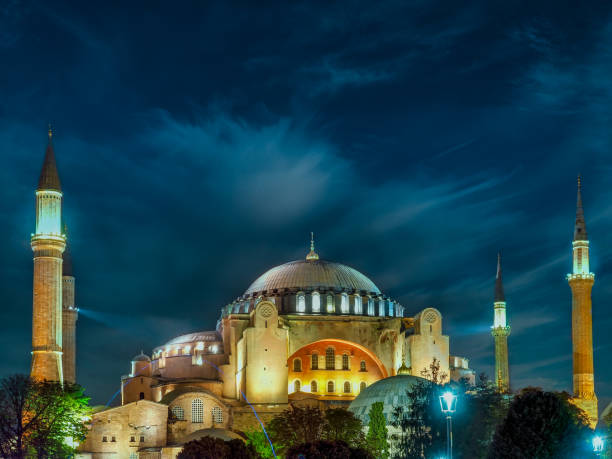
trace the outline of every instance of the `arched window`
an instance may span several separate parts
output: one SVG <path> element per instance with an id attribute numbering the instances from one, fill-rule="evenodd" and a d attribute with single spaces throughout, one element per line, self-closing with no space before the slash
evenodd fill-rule
<path id="1" fill-rule="evenodd" d="M 344 393 L 350 393 L 351 391 L 351 385 L 349 381 L 345 381 L 344 384 Z"/>
<path id="2" fill-rule="evenodd" d="M 368 314 L 369 316 L 373 316 L 375 315 L 374 306 L 374 301 L 372 298 L 368 297 Z"/>
<path id="3" fill-rule="evenodd" d="M 139 399 L 142 400 L 145 398 L 144 393 L 145 392 L 140 392 L 139 395 Z"/>
<path id="4" fill-rule="evenodd" d="M 311 369 L 314 370 L 318 370 L 318 365 L 319 357 L 317 353 L 313 353 L 311 357 Z"/>
<path id="5" fill-rule="evenodd" d="M 317 382 L 313 380 L 310 385 L 311 393 L 316 393 L 318 391 Z"/>
<path id="6" fill-rule="evenodd" d="M 346 293 L 342 293 L 341 298 L 341 313 L 344 314 L 348 314 L 349 312 L 349 307 L 348 296 Z"/>
<path id="7" fill-rule="evenodd" d="M 184 411 L 182 407 L 178 406 L 174 406 L 171 411 L 172 411 L 172 413 L 177 420 L 184 420 Z"/>
<path id="8" fill-rule="evenodd" d="M 361 371 L 365 372 L 366 370 L 366 361 L 364 360 L 363 359 L 360 363 L 360 371 Z"/>
<path id="9" fill-rule="evenodd" d="M 296 308 L 297 312 L 304 312 L 306 311 L 305 296 L 304 294 L 298 294 L 297 297 L 297 306 Z"/>
<path id="10" fill-rule="evenodd" d="M 349 368 L 349 358 L 348 354 L 343 354 L 342 357 L 342 369 L 344 370 L 348 370 Z"/>
<path id="11" fill-rule="evenodd" d="M 202 400 L 198 398 L 193 400 L 191 405 L 192 411 L 192 423 L 202 423 L 203 421 L 203 402 Z"/>
<path id="12" fill-rule="evenodd" d="M 294 392 L 300 392 L 301 388 L 301 384 L 300 380 L 295 380 L 294 385 Z"/>
<path id="13" fill-rule="evenodd" d="M 223 422 L 223 413 L 221 409 L 217 406 L 216 406 L 211 409 L 212 420 L 213 424 L 222 424 Z"/>
<path id="14" fill-rule="evenodd" d="M 394 303 L 391 301 L 389 301 L 388 306 L 388 315 L 391 317 L 395 316 L 394 315 Z"/>
<path id="15" fill-rule="evenodd" d="M 385 313 L 384 308 L 384 300 L 380 299 L 379 302 L 379 316 L 384 317 Z"/>
<path id="16" fill-rule="evenodd" d="M 329 346 L 326 350 L 326 370 L 334 370 L 335 368 L 335 352 L 333 348 Z"/>
<path id="17" fill-rule="evenodd" d="M 356 297 L 355 295 L 355 314 L 360 315 L 362 314 L 362 300 L 361 296 L 357 295 Z"/>
<path id="18" fill-rule="evenodd" d="M 302 370 L 301 359 L 297 358 L 293 360 L 293 371 L 296 372 L 301 372 Z"/>
<path id="19" fill-rule="evenodd" d="M 312 312 L 315 313 L 319 313 L 320 311 L 320 294 L 316 291 L 312 293 Z"/>
<path id="20" fill-rule="evenodd" d="M 333 393 L 335 391 L 334 382 L 332 381 L 328 381 L 327 386 L 327 392 L 329 393 Z"/>
<path id="21" fill-rule="evenodd" d="M 364 389 L 365 391 L 366 386 L 366 382 L 361 382 L 360 385 L 360 391 L 361 393 Z"/>
<path id="22" fill-rule="evenodd" d="M 335 312 L 333 296 L 330 294 L 328 294 L 327 297 L 327 313 L 333 313 Z"/>
<path id="23" fill-rule="evenodd" d="M 249 303 L 248 301 L 243 303 L 243 313 L 248 313 L 249 307 Z"/>

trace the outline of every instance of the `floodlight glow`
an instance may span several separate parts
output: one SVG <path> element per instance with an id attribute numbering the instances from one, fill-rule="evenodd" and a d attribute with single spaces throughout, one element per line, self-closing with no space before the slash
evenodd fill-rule
<path id="1" fill-rule="evenodd" d="M 594 452 L 598 453 L 603 451 L 604 447 L 604 441 L 603 437 L 599 436 L 594 436 L 592 440 L 593 450 Z"/>
<path id="2" fill-rule="evenodd" d="M 447 392 L 440 396 L 440 400 L 441 408 L 442 412 L 447 414 L 452 413 L 456 411 L 456 404 L 457 396 L 448 390 Z"/>

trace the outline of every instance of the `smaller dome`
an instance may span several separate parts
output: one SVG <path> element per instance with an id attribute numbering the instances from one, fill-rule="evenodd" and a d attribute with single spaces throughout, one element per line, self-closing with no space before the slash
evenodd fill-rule
<path id="1" fill-rule="evenodd" d="M 141 351 L 142 352 L 138 355 L 132 358 L 132 362 L 137 362 L 142 361 L 151 362 L 151 361 L 150 357 L 149 357 Z"/>
<path id="2" fill-rule="evenodd" d="M 371 385 L 362 391 L 350 404 L 349 410 L 366 425 L 369 423 L 369 412 L 373 403 L 378 402 L 383 402 L 383 412 L 388 424 L 392 419 L 392 412 L 396 406 L 409 406 L 409 401 L 406 392 L 420 381 L 430 383 L 426 379 L 410 375 L 399 375 L 382 379 Z"/>

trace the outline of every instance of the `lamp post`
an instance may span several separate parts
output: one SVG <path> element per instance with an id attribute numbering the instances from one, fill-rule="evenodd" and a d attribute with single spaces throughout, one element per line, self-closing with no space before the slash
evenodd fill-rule
<path id="1" fill-rule="evenodd" d="M 447 423 L 447 459 L 452 459 L 452 420 L 451 415 L 456 411 L 457 397 L 456 395 L 449 391 L 447 391 L 439 397 L 442 413 L 446 415 Z"/>
<path id="2" fill-rule="evenodd" d="M 593 437 L 592 442 L 593 450 L 596 456 L 599 457 L 604 448 L 604 438 L 601 436 L 597 435 Z"/>

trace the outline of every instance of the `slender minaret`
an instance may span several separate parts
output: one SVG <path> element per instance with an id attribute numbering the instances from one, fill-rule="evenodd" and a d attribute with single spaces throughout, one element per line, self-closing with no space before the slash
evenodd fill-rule
<path id="1" fill-rule="evenodd" d="M 62 277 L 62 347 L 63 353 L 62 358 L 64 378 L 65 382 L 76 383 L 76 323 L 78 316 L 78 310 L 75 305 L 75 281 L 69 244 L 67 239 L 66 248 L 63 254 Z M 68 240 L 68 233 L 66 225 L 64 227 L 64 235 Z"/>
<path id="2" fill-rule="evenodd" d="M 579 175 L 578 180 L 576 216 L 573 243 L 573 271 L 567 277 L 572 293 L 572 333 L 573 355 L 573 382 L 574 402 L 587 413 L 594 428 L 598 418 L 598 406 L 594 388 L 593 352 L 592 331 L 592 314 L 591 291 L 594 281 L 594 274 L 590 272 L 589 261 L 589 244 L 583 210 L 581 192 L 581 179 Z"/>
<path id="3" fill-rule="evenodd" d="M 31 377 L 35 379 L 63 382 L 62 359 L 62 257 L 66 243 L 62 230 L 62 193 L 52 143 L 52 132 L 49 127 L 49 139 L 36 193 L 36 230 L 31 239 L 31 245 L 34 255 L 33 286 L 33 320 Z"/>
<path id="4" fill-rule="evenodd" d="M 510 391 L 509 376 L 508 351 L 507 337 L 510 335 L 510 327 L 507 323 L 506 312 L 506 305 L 502 280 L 501 253 L 498 253 L 497 268 L 494 297 L 494 323 L 492 327 L 492 333 L 495 343 L 495 379 L 499 392 L 506 393 Z"/>

